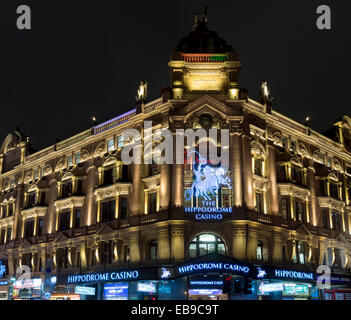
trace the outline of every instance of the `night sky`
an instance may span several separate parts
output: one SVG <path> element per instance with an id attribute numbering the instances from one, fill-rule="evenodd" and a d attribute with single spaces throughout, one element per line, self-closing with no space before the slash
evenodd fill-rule
<path id="1" fill-rule="evenodd" d="M 271 89 L 274 109 L 302 123 L 306 115 L 312 115 L 312 127 L 320 132 L 326 130 L 335 119 L 345 114 L 351 115 L 349 97 L 350 93 L 351 55 L 351 1 L 323 1 L 304 0 L 295 1 L 259 1 L 245 0 L 217 1 L 151 1 L 136 1 L 20 0 L 0 0 L 0 98 L 1 116 L 0 137 L 1 141 L 18 126 L 25 133 L 30 136 L 34 147 L 38 149 L 54 144 L 57 138 L 64 139 L 91 127 L 90 116 L 95 115 L 100 123 L 133 108 L 139 81 L 145 79 L 149 82 L 149 101 L 159 97 L 161 87 L 169 85 L 168 61 L 179 40 L 191 31 L 195 12 L 209 5 L 209 29 L 214 30 L 236 49 L 243 64 L 239 78 L 239 85 L 248 89 L 250 98 L 259 99 L 259 89 L 263 76 L 267 79 Z M 16 26 L 16 7 L 23 4 L 29 5 L 32 11 L 32 30 L 19 31 Z M 332 29 L 320 31 L 316 27 L 316 8 L 323 3 L 329 5 L 332 11 Z"/>

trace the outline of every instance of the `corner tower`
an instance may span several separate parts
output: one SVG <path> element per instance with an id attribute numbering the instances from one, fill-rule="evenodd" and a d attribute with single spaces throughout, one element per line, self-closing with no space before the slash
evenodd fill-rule
<path id="1" fill-rule="evenodd" d="M 171 86 L 174 99 L 182 99 L 193 100 L 205 93 L 214 95 L 219 99 L 239 99 L 238 75 L 241 65 L 236 52 L 231 45 L 229 45 L 213 31 L 208 29 L 207 9 L 204 14 L 196 14 L 193 29 L 187 36 L 180 40 L 173 54 L 169 64 L 171 75 Z"/>

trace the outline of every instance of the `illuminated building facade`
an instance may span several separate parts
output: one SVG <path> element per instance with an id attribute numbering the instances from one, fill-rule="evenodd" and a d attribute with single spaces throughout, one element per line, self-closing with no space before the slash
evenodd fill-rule
<path id="1" fill-rule="evenodd" d="M 223 290 L 223 274 L 231 274 L 239 279 L 251 278 L 259 284 L 259 276 L 268 279 L 290 279 L 285 291 L 292 292 L 291 287 L 305 281 L 313 283 L 317 266 L 326 264 L 332 269 L 336 284 L 349 284 L 351 260 L 351 119 L 346 115 L 323 135 L 275 111 L 268 96 L 263 94 L 260 102 L 252 100 L 245 89 L 239 87 L 238 76 L 241 64 L 234 49 L 207 27 L 207 19 L 197 18 L 193 31 L 179 43 L 170 60 L 171 88 L 163 90 L 161 97 L 148 103 L 143 99 L 130 111 L 35 153 L 30 152 L 29 139 L 17 131 L 8 135 L 2 144 L 0 152 L 0 256 L 7 269 L 1 291 L 7 291 L 18 267 L 26 265 L 31 269 L 32 278 L 42 278 L 42 294 L 51 290 L 53 296 L 61 294 L 77 298 L 76 286 L 94 285 L 94 298 L 113 298 L 116 287 L 123 297 L 142 299 L 146 297 L 195 299 L 199 296 L 217 296 Z M 127 127 L 142 131 L 145 119 L 153 122 L 152 130 L 167 128 L 175 134 L 175 129 L 228 129 L 230 134 L 229 153 L 229 172 L 224 172 L 227 184 L 222 184 L 209 199 L 194 196 L 190 191 L 196 182 L 193 164 L 123 164 L 120 151 L 129 142 L 123 141 L 122 133 Z M 282 291 L 281 284 L 267 284 L 261 291 Z M 14 284 L 12 296 L 21 298 L 20 284 Z M 33 289 L 28 297 L 34 298 L 38 292 Z M 28 285 L 33 288 L 39 284 L 28 281 Z M 258 284 L 253 298 L 258 298 Z M 53 280 L 51 289 L 47 282 Z"/>

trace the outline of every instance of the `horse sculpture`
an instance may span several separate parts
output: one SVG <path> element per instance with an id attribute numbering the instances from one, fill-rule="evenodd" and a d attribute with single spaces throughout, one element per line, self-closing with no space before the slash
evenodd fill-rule
<path id="1" fill-rule="evenodd" d="M 199 161 L 197 168 L 195 166 L 196 161 L 194 160 L 192 164 L 192 169 L 195 175 L 195 180 L 192 185 L 191 188 L 186 190 L 185 195 L 185 199 L 188 201 L 195 195 L 196 198 L 202 197 L 206 200 L 212 200 L 209 193 L 216 197 L 218 196 L 218 190 L 220 185 L 224 185 L 230 188 L 231 181 L 229 177 L 224 177 L 227 172 L 224 168 L 220 167 L 218 168 L 210 167 L 197 151 L 193 151 L 188 154 L 188 158 L 192 152 L 198 155 Z"/>

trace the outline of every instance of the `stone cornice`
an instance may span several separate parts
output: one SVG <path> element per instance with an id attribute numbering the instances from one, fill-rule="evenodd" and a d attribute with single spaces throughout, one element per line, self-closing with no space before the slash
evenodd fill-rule
<path id="1" fill-rule="evenodd" d="M 63 199 L 57 200 L 54 203 L 55 207 L 59 210 L 68 209 L 76 207 L 82 207 L 84 204 L 85 196 L 71 196 L 71 197 Z"/>
<path id="2" fill-rule="evenodd" d="M 102 187 L 95 189 L 94 194 L 96 198 L 96 200 L 102 200 L 110 197 L 114 197 L 118 195 L 126 195 L 130 193 L 132 187 L 132 183 L 119 182 L 105 187 Z"/>
<path id="3" fill-rule="evenodd" d="M 37 206 L 31 208 L 25 209 L 21 211 L 23 218 L 26 219 L 33 218 L 37 216 L 39 217 L 43 217 L 47 214 L 48 210 L 48 208 L 46 205 L 45 207 L 41 206 Z"/>

